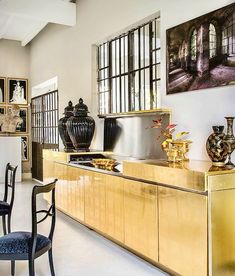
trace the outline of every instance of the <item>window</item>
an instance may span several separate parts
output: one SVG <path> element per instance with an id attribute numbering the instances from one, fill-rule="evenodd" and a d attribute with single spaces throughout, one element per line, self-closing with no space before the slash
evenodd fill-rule
<path id="1" fill-rule="evenodd" d="M 138 111 L 149 110 L 157 108 L 157 98 L 160 88 L 160 18 L 156 18 L 113 39 L 98 46 L 98 83 L 99 105 L 99 114 L 122 113 L 133 111 Z"/>
<path id="2" fill-rule="evenodd" d="M 194 29 L 191 36 L 190 43 L 190 49 L 191 59 L 192 61 L 196 61 L 197 53 L 197 33 L 196 29 Z"/>
<path id="3" fill-rule="evenodd" d="M 216 52 L 217 46 L 216 39 L 217 39 L 215 26 L 212 24 L 210 24 L 209 27 L 209 58 L 212 58 L 216 56 Z"/>
<path id="4" fill-rule="evenodd" d="M 32 98 L 32 126 L 32 141 L 37 143 L 44 144 L 56 145 L 57 148 L 59 146 L 58 125 L 58 90 L 55 90 L 46 94 Z M 48 145 L 47 148 L 50 148 Z M 51 148 L 55 148 L 54 146 Z"/>
<path id="5" fill-rule="evenodd" d="M 222 53 L 230 55 L 235 54 L 235 12 L 231 13 L 233 14 L 228 15 L 226 20 L 223 26 L 222 31 Z"/>

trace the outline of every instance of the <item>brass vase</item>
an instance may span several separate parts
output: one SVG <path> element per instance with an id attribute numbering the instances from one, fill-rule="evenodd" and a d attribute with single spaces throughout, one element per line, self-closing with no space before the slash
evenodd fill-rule
<path id="1" fill-rule="evenodd" d="M 233 132 L 233 122 L 235 117 L 225 117 L 225 118 L 227 121 L 227 133 L 224 138 L 224 142 L 226 143 L 228 150 L 228 162 L 226 163 L 226 167 L 230 169 L 234 168 L 234 165 L 231 160 L 231 156 L 235 148 L 235 138 Z"/>

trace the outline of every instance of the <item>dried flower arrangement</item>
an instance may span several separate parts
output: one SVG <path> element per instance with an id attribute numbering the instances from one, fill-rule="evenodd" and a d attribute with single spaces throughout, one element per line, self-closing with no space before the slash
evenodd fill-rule
<path id="1" fill-rule="evenodd" d="M 193 142 L 192 141 L 185 139 L 185 136 L 189 134 L 189 132 L 184 131 L 176 133 L 177 134 L 173 135 L 176 129 L 177 124 L 169 124 L 166 128 L 162 128 L 163 115 L 158 119 L 153 121 L 154 124 L 150 127 L 148 128 L 156 128 L 161 129 L 161 135 L 160 134 L 157 138 L 158 141 L 162 134 L 162 136 L 166 139 L 162 142 L 162 149 L 166 152 L 168 159 L 168 161 L 175 162 L 180 161 L 184 161 L 188 160 L 185 156 L 189 149 L 189 144 Z"/>

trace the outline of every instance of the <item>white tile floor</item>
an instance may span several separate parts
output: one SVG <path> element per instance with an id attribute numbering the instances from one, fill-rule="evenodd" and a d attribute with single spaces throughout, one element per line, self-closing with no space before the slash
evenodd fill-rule
<path id="1" fill-rule="evenodd" d="M 85 227 L 61 213 L 57 211 L 57 217 L 56 228 L 53 246 L 54 250 L 54 263 L 57 276 L 162 276 L 167 274 L 162 272 L 155 267 L 146 262 L 125 250 Z M 31 231 L 31 194 L 33 185 L 38 183 L 26 182 L 21 184 L 17 183 L 16 195 L 14 208 L 12 216 L 12 231 L 22 230 Z M 36 276 L 50 276 L 47 253 L 36 260 Z M 27 262 L 21 261 L 16 263 L 16 276 L 28 276 L 28 271 Z M 6 261 L 0 261 L 0 276 L 6 276 L 10 275 L 10 263 Z M 46 225 L 44 224 L 38 231 L 45 234 Z M 4 189 L 4 185 L 0 185 L 0 197 L 2 198 Z M 40 197 L 40 206 L 45 206 L 46 202 Z M 0 219 L 0 230 L 2 235 L 2 225 Z"/>

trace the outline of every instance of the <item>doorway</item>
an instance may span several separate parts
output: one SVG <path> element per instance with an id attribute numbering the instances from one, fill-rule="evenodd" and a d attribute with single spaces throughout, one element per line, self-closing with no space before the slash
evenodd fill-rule
<path id="1" fill-rule="evenodd" d="M 32 177 L 40 181 L 43 181 L 43 149 L 47 149 L 58 150 L 59 146 L 58 125 L 59 114 L 58 113 L 59 100 L 58 95 L 58 90 L 54 90 L 45 94 L 32 98 L 31 104 L 32 106 L 32 115 L 31 119 L 32 131 Z"/>

